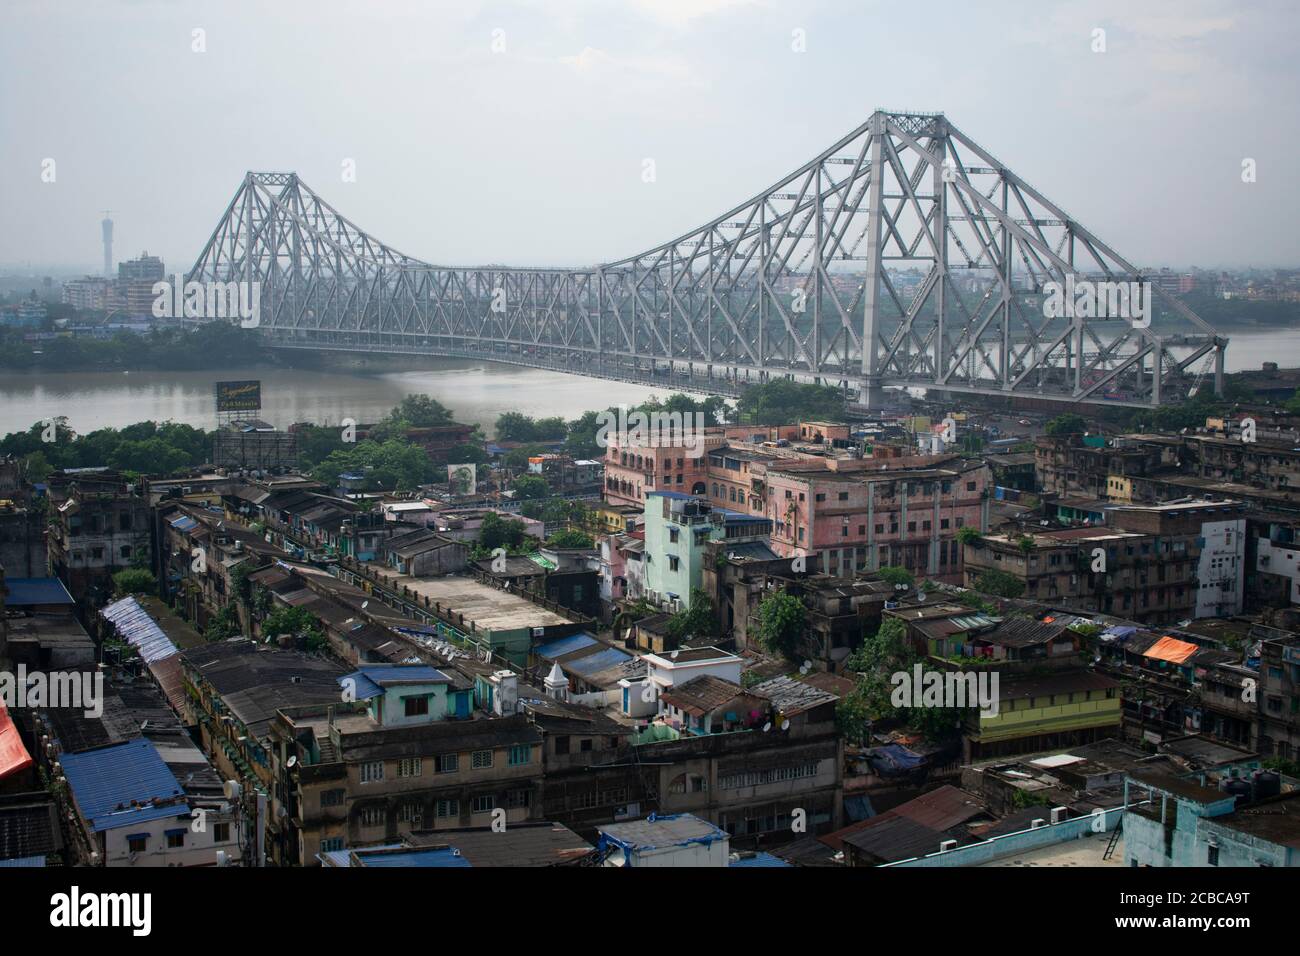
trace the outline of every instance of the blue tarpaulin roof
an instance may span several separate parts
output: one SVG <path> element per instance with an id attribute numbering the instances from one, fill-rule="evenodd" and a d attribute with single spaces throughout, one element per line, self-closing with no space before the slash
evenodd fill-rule
<path id="1" fill-rule="evenodd" d="M 4 582 L 8 589 L 5 604 L 12 607 L 46 604 L 70 605 L 74 603 L 72 598 L 60 579 L 53 577 L 41 577 L 37 578 L 6 578 Z"/>
<path id="2" fill-rule="evenodd" d="M 46 865 L 44 855 L 32 856 L 0 860 L 0 868 L 42 868 Z"/>
<path id="3" fill-rule="evenodd" d="M 572 635 L 555 640 L 536 648 L 536 653 L 539 657 L 549 660 L 554 660 L 564 655 L 597 643 L 596 639 L 585 632 L 579 632 Z"/>
<path id="4" fill-rule="evenodd" d="M 173 527 L 181 531 L 189 531 L 196 527 L 199 523 L 194 519 L 187 515 L 183 515 L 170 521 L 169 524 Z"/>
<path id="5" fill-rule="evenodd" d="M 100 614 L 114 625 L 122 638 L 137 651 L 147 664 L 175 655 L 178 648 L 134 597 L 128 596 L 103 608 Z"/>
<path id="6" fill-rule="evenodd" d="M 180 785 L 151 742 L 144 738 L 137 738 L 123 743 L 74 754 L 65 754 L 60 757 L 69 787 L 82 814 L 97 832 L 168 817 L 191 816 Z"/>
<path id="7" fill-rule="evenodd" d="M 924 757 L 898 744 L 890 744 L 870 749 L 867 755 L 872 768 L 878 773 L 884 776 L 905 773 L 923 765 L 926 761 Z"/>
<path id="8" fill-rule="evenodd" d="M 352 850 L 331 851 L 320 854 L 321 861 L 330 866 L 347 868 L 354 866 L 386 868 L 467 868 L 473 865 L 451 847 L 423 848 L 411 848 L 401 844 L 390 845 Z M 351 859 L 355 853 L 356 863 Z"/>
<path id="9" fill-rule="evenodd" d="M 791 864 L 769 853 L 759 852 L 751 856 L 740 858 L 729 863 L 730 868 L 742 867 L 759 868 L 770 868 L 791 867 Z"/>
<path id="10" fill-rule="evenodd" d="M 564 670 L 581 675 L 592 674 L 623 663 L 632 659 L 630 655 L 616 648 L 610 648 L 586 656 L 567 661 L 563 664 Z"/>

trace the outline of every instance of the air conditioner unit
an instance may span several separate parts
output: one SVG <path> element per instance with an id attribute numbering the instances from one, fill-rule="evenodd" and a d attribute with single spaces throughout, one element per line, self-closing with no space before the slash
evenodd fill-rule
<path id="1" fill-rule="evenodd" d="M 948 852 L 956 848 L 959 841 L 952 839 L 941 841 L 939 848 L 940 853 Z"/>
<path id="2" fill-rule="evenodd" d="M 1068 812 L 1067 808 L 1063 807 L 1052 807 L 1050 816 L 1052 824 L 1056 824 L 1064 821 Z"/>

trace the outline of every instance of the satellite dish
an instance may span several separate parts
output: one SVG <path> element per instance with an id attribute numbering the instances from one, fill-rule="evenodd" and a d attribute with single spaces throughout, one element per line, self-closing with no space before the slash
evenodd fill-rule
<path id="1" fill-rule="evenodd" d="M 286 767 L 291 768 L 295 766 L 297 762 L 297 757 L 298 756 L 294 755 L 289 757 L 286 763 Z"/>
<path id="2" fill-rule="evenodd" d="M 781 724 L 780 730 L 784 731 L 788 731 L 790 724 L 789 719 L 784 719 Z"/>
<path id="3" fill-rule="evenodd" d="M 361 609 L 365 610 L 368 606 L 368 600 L 364 600 L 361 605 Z"/>
<path id="4" fill-rule="evenodd" d="M 763 728 L 763 732 L 767 732 L 770 731 L 772 725 L 770 721 L 764 724 Z"/>

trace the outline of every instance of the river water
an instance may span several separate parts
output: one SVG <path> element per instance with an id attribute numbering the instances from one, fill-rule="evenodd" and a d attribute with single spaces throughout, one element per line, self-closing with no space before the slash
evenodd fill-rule
<path id="1" fill-rule="evenodd" d="M 221 380 L 261 379 L 262 383 L 263 419 L 281 428 L 300 421 L 334 425 L 349 417 L 363 424 L 383 417 L 407 394 L 425 392 L 449 407 L 459 421 L 480 424 L 489 436 L 499 414 L 514 410 L 537 417 L 562 416 L 571 420 L 585 411 L 622 403 L 637 404 L 653 394 L 666 395 L 666 390 L 476 360 L 430 358 L 415 369 L 387 370 L 382 369 L 241 367 L 179 372 L 132 372 L 0 373 L 0 435 L 29 428 L 33 423 L 54 416 L 67 416 L 70 426 L 79 433 L 146 420 L 172 420 L 206 428 L 215 427 L 213 382 Z M 1300 333 L 1299 329 L 1264 333 L 1241 332 L 1231 335 L 1227 355 L 1227 371 L 1259 368 L 1264 361 L 1276 361 L 1282 366 L 1300 366 Z"/>

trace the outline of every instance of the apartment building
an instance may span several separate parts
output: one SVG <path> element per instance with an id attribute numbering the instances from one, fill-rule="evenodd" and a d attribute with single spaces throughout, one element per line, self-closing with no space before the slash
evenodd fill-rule
<path id="1" fill-rule="evenodd" d="M 367 665 L 339 679 L 345 701 L 356 701 L 356 706 L 319 706 L 282 709 L 270 725 L 275 814 L 284 820 L 283 846 L 290 863 L 309 864 L 320 854 L 353 847 L 391 843 L 410 832 L 469 827 L 503 827 L 540 817 L 542 772 L 541 736 L 519 708 L 517 676 L 508 670 L 490 674 L 491 696 L 477 690 L 475 680 L 452 668 L 437 668 L 422 664 Z"/>
<path id="2" fill-rule="evenodd" d="M 842 459 L 828 461 L 820 468 L 798 461 L 767 466 L 768 515 L 773 522 L 772 549 L 780 555 L 818 555 L 824 572 L 841 577 L 886 566 L 901 566 L 928 577 L 955 583 L 961 580 L 963 558 L 956 533 L 967 526 L 982 531 L 988 528 L 990 471 L 983 461 L 946 455 L 882 460 Z"/>

